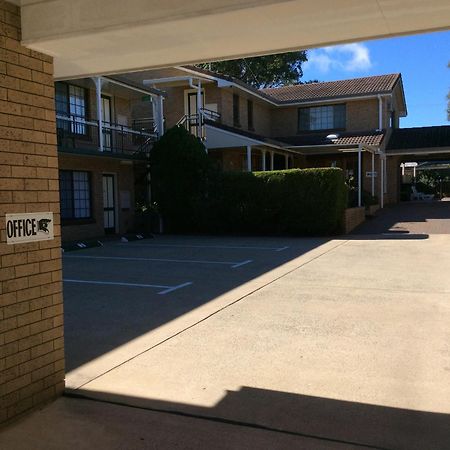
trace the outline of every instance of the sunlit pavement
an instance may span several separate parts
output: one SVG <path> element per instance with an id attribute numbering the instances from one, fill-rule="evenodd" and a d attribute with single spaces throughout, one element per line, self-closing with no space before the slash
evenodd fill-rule
<path id="1" fill-rule="evenodd" d="M 65 274 L 76 280 L 161 285 L 161 288 L 93 284 L 85 292 L 77 314 L 72 305 L 81 284 L 66 285 L 66 302 L 74 325 L 86 312 L 83 345 L 105 339 L 108 321 L 91 318 L 102 313 L 110 320 L 109 331 L 113 344 L 101 343 L 93 351 L 72 351 L 73 366 L 67 377 L 70 394 L 99 401 L 64 398 L 0 434 L 0 448 L 299 448 L 312 449 L 384 448 L 384 449 L 447 449 L 450 441 L 450 234 L 353 236 L 332 240 L 166 237 L 149 244 L 192 245 L 189 247 L 144 248 L 139 242 L 120 250 L 111 247 L 79 253 L 78 256 L 147 258 L 146 264 L 118 271 L 110 279 L 108 273 L 120 260 L 83 260 L 83 270 L 74 269 L 75 258 L 66 260 Z M 149 259 L 229 262 L 207 266 Z M 269 247 L 280 251 L 214 248 L 210 247 Z M 193 283 L 172 292 L 160 294 L 168 286 Z M 53 421 L 54 429 L 46 430 L 41 423 Z M 135 323 L 135 333 L 127 329 L 127 323 Z M 89 261 L 96 261 L 99 269 L 94 271 Z M 76 331 L 68 331 L 69 339 L 75 339 Z M 252 261 L 234 268 L 232 266 L 250 260 Z M 69 441 L 60 440 L 66 432 Z"/>

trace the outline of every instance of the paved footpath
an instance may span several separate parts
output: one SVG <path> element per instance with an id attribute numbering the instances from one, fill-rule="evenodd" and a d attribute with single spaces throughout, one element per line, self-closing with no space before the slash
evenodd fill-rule
<path id="1" fill-rule="evenodd" d="M 205 308 L 213 307 L 215 300 L 192 311 L 199 318 L 194 325 L 151 347 L 72 391 L 74 395 L 87 398 L 63 398 L 0 432 L 0 447 L 10 450 L 89 449 L 210 449 L 336 449 L 449 450 L 450 434 L 450 234 L 394 235 L 358 235 L 330 241 L 287 263 L 289 270 L 282 266 L 251 281 L 251 290 L 244 284 L 214 313 L 205 318 Z M 154 342 L 156 330 L 149 331 L 148 342 Z"/>

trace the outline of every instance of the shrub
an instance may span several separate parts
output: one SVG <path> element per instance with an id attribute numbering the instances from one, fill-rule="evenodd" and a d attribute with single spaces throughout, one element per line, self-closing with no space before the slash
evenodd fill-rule
<path id="1" fill-rule="evenodd" d="M 342 171 L 335 168 L 295 170 L 249 173 L 221 173 L 209 195 L 207 217 L 210 231 L 230 232 L 234 233 L 293 234 L 328 234 L 339 232 L 346 202 L 346 188 Z"/>
<path id="2" fill-rule="evenodd" d="M 163 217 L 165 230 L 171 232 L 190 232 L 196 230 L 198 217 L 200 217 L 205 204 L 205 197 L 210 163 L 204 146 L 198 138 L 190 134 L 183 127 L 175 127 L 168 130 L 154 146 L 150 154 L 150 164 L 152 195 L 152 201 L 159 205 L 159 210 Z"/>
<path id="3" fill-rule="evenodd" d="M 183 128 L 176 127 L 169 130 L 153 148 L 150 157 L 152 188 L 152 201 L 157 203 L 164 222 L 165 231 L 174 232 L 241 233 L 264 234 L 330 234 L 340 231 L 347 195 L 342 171 L 336 168 L 304 169 L 253 173 L 231 172 L 222 172 L 214 170 L 203 145 L 199 139 L 191 135 Z"/>

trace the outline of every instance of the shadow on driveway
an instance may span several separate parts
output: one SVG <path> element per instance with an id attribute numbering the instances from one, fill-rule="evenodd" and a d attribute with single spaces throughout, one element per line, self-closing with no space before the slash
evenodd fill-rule
<path id="1" fill-rule="evenodd" d="M 109 394 L 106 403 L 203 420 L 256 429 L 297 437 L 300 441 L 295 448 L 304 449 L 344 449 L 413 450 L 447 450 L 450 439 L 450 416 L 446 414 L 396 408 L 331 399 L 249 387 L 242 387 L 237 391 L 227 391 L 222 400 L 212 407 L 206 407 Z M 104 393 L 89 391 L 89 400 L 103 401 Z M 237 447 L 220 446 L 221 441 L 226 442 L 226 437 L 218 437 L 213 448 L 243 448 L 238 445 Z M 188 445 L 189 434 L 179 438 Z M 77 391 L 74 398 L 83 398 L 83 391 Z M 243 428 L 242 433 L 247 433 Z M 89 405 L 89 401 L 84 402 Z"/>
<path id="2" fill-rule="evenodd" d="M 352 232 L 353 235 L 364 235 L 388 233 L 407 233 L 419 235 L 420 234 L 450 234 L 450 201 L 443 202 L 439 201 L 405 202 L 396 205 L 392 205 L 378 211 L 377 215 L 373 218 L 368 220 Z"/>

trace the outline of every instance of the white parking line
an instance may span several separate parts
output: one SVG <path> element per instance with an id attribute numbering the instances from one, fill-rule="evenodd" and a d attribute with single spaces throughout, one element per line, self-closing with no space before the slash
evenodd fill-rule
<path id="1" fill-rule="evenodd" d="M 232 249 L 255 250 L 278 251 L 282 251 L 288 249 L 288 246 L 282 247 L 270 247 L 248 246 L 237 246 L 215 245 L 196 245 L 174 244 L 144 244 L 139 241 L 138 246 L 153 247 L 162 247 L 185 248 L 202 248 L 225 249 Z M 116 245 L 124 246 L 122 245 L 128 246 L 133 243 L 120 243 Z"/>
<path id="2" fill-rule="evenodd" d="M 251 260 L 245 260 L 247 261 L 243 261 L 232 266 L 233 270 L 235 268 L 237 268 L 250 263 L 253 261 Z"/>
<path id="3" fill-rule="evenodd" d="M 156 258 L 134 257 L 101 256 L 75 255 L 65 255 L 64 258 L 89 259 L 112 260 L 144 261 L 161 262 L 179 263 L 196 264 L 228 265 L 232 268 L 236 268 L 252 262 L 252 260 L 248 260 L 235 262 L 225 261 L 196 260 L 186 260 L 170 259 Z"/>
<path id="4" fill-rule="evenodd" d="M 90 284 L 99 285 L 110 285 L 131 287 L 150 288 L 163 289 L 156 294 L 163 295 L 193 284 L 192 282 L 183 283 L 179 285 L 173 286 L 162 285 L 146 284 L 135 283 L 119 282 L 114 282 L 94 280 L 87 280 L 67 279 L 63 279 L 63 282 L 70 283 Z"/>

